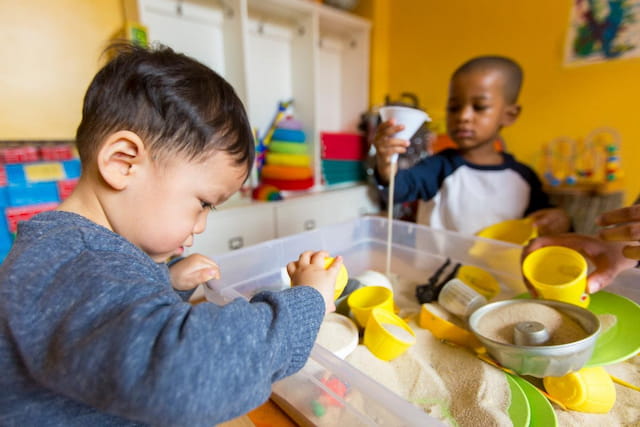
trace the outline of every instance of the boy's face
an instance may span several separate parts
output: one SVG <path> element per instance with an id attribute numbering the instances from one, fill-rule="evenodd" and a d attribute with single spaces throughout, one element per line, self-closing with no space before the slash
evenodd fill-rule
<path id="1" fill-rule="evenodd" d="M 128 189 L 125 200 L 127 216 L 119 216 L 119 224 L 114 224 L 114 230 L 143 250 L 153 259 L 158 262 L 165 261 L 169 256 L 182 254 L 185 246 L 192 246 L 194 235 L 205 231 L 207 217 L 212 208 L 222 203 L 239 190 L 246 176 L 246 167 L 235 164 L 235 160 L 225 152 L 215 152 L 203 161 L 190 161 L 180 156 L 174 156 L 161 161 L 150 162 Z"/>
<path id="2" fill-rule="evenodd" d="M 504 88 L 504 78 L 500 72 L 478 70 L 460 74 L 454 77 L 450 83 L 449 96 L 447 108 L 447 126 L 449 135 L 458 145 L 461 150 L 468 150 L 494 141 L 497 137 L 501 127 L 511 124 L 517 116 L 518 106 L 506 102 Z M 515 117 L 513 114 L 515 108 Z"/>

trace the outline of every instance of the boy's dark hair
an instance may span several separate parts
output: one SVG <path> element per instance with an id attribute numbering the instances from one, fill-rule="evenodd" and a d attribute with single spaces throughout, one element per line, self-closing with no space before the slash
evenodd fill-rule
<path id="1" fill-rule="evenodd" d="M 514 104 L 517 102 L 523 79 L 523 71 L 519 64 L 509 58 L 501 56 L 478 56 L 466 62 L 455 70 L 453 77 L 473 71 L 483 71 L 496 70 L 503 74 L 505 81 L 505 98 L 509 103 Z"/>
<path id="2" fill-rule="evenodd" d="M 92 162 L 101 143 L 109 134 L 122 130 L 132 131 L 141 137 L 155 159 L 169 154 L 183 154 L 193 161 L 215 150 L 225 151 L 234 157 L 237 165 L 246 164 L 248 175 L 254 160 L 254 139 L 244 107 L 231 85 L 215 72 L 197 61 L 162 45 L 149 49 L 119 41 L 107 48 L 106 52 L 115 51 L 115 56 L 95 76 L 85 95 L 81 122 L 77 130 L 76 141 L 81 161 L 85 164 Z"/>

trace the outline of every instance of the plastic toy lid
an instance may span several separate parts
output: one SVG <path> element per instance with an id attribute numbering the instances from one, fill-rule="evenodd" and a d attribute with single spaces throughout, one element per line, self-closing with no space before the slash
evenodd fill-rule
<path id="1" fill-rule="evenodd" d="M 318 334 L 317 343 L 329 350 L 341 359 L 344 359 L 356 349 L 359 340 L 358 329 L 354 322 L 345 316 L 335 313 L 328 313 L 325 317 Z"/>

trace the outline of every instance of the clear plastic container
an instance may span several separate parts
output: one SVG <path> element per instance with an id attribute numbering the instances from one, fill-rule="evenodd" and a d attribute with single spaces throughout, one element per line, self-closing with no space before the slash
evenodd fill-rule
<path id="1" fill-rule="evenodd" d="M 334 425 L 438 426 L 442 423 L 337 357 L 323 347 L 316 345 L 307 364 L 300 372 L 275 384 L 273 388 L 274 398 L 299 424 Z M 234 251 L 214 257 L 221 269 L 222 278 L 205 286 L 206 298 L 215 303 L 224 304 L 238 297 L 248 298 L 264 289 L 281 289 L 280 268 L 307 250 L 327 250 L 330 254 L 343 256 L 350 275 L 354 277 L 368 270 L 384 271 L 386 260 L 387 219 L 378 217 L 367 217 L 348 222 L 325 227 Z M 525 292 L 520 270 L 520 246 L 431 228 L 402 221 L 393 221 L 393 245 L 391 270 L 408 279 L 423 283 L 447 256 L 458 263 L 474 265 L 490 272 L 497 279 L 505 293 L 515 294 Z M 639 276 L 635 272 L 623 274 L 619 284 L 607 289 L 640 301 L 640 289 L 635 286 Z M 322 418 L 315 415 L 311 403 L 321 394 L 329 395 L 343 406 Z M 338 396 L 322 381 L 329 377 L 335 377 L 349 386 L 348 399 Z"/>

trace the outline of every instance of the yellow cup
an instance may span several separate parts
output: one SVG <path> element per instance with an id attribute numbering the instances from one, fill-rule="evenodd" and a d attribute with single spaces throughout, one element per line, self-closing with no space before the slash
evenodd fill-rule
<path id="1" fill-rule="evenodd" d="M 389 361 L 399 356 L 403 353 L 416 342 L 415 334 L 408 324 L 398 316 L 384 309 L 376 308 L 371 311 L 364 333 L 364 344 L 375 356 L 385 361 Z"/>
<path id="2" fill-rule="evenodd" d="M 498 282 L 493 275 L 481 268 L 471 265 L 462 265 L 458 271 L 456 277 L 489 300 L 498 295 L 500 291 L 500 287 Z"/>
<path id="3" fill-rule="evenodd" d="M 526 218 L 524 219 L 516 219 L 503 221 L 492 225 L 485 228 L 476 233 L 476 236 L 503 241 L 520 245 L 524 245 L 534 238 L 538 236 L 538 231 L 532 220 Z"/>
<path id="4" fill-rule="evenodd" d="M 569 409 L 582 412 L 597 413 L 606 413 L 610 411 L 614 404 L 616 399 L 616 392 L 614 384 L 611 378 L 607 372 L 603 367 L 587 367 L 575 372 L 570 373 L 561 377 L 547 377 L 543 378 L 544 387 L 549 394 L 560 401 Z"/>
<path id="5" fill-rule="evenodd" d="M 376 308 L 380 308 L 390 313 L 394 312 L 393 294 L 391 290 L 385 287 L 375 286 L 366 286 L 355 290 L 348 296 L 347 302 L 353 315 L 358 323 L 362 328 L 366 327 L 368 322 L 371 311 Z"/>
<path id="6" fill-rule="evenodd" d="M 590 299 L 586 291 L 587 263 L 584 257 L 578 252 L 570 248 L 559 246 L 548 246 L 535 250 L 524 259 L 522 268 L 524 276 L 535 289 L 541 298 L 561 301 L 580 306 L 584 308 L 588 306 Z"/>
<path id="7" fill-rule="evenodd" d="M 348 280 L 348 273 L 345 266 L 344 267 L 344 263 L 339 270 L 336 280 L 334 295 L 334 301 L 341 295 L 345 288 L 347 284 Z M 324 268 L 327 269 L 333 263 L 334 259 L 333 257 L 325 257 L 325 263 Z"/>
<path id="8" fill-rule="evenodd" d="M 515 248 L 493 242 L 488 242 L 477 239 L 469 251 L 470 255 L 482 264 L 486 263 L 491 268 L 500 271 L 509 271 L 520 264 L 521 247 Z M 523 246 L 538 235 L 538 231 L 532 220 L 528 219 L 515 219 L 500 222 L 487 227 L 475 233 L 476 236 L 480 237 Z"/>

